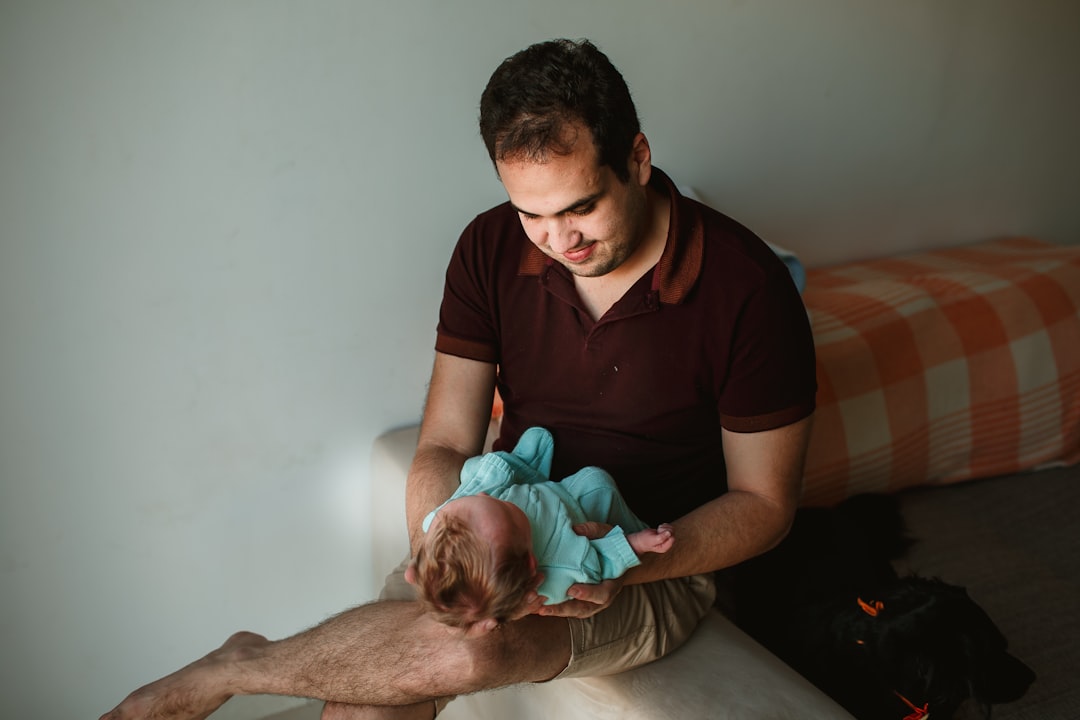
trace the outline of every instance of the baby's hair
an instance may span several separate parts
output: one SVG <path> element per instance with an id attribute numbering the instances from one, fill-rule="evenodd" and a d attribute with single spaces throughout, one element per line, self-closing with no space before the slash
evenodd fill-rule
<path id="1" fill-rule="evenodd" d="M 437 621 L 452 626 L 466 628 L 481 620 L 495 619 L 500 625 L 508 620 L 532 588 L 533 569 L 529 561 L 529 553 L 511 554 L 497 559 L 493 557 L 491 546 L 477 537 L 463 520 L 449 513 L 443 513 L 430 530 L 416 557 L 416 575 L 421 602 Z"/>

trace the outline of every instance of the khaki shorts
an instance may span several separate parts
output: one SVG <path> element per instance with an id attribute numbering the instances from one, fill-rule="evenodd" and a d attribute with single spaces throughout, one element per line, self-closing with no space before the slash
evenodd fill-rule
<path id="1" fill-rule="evenodd" d="M 668 655 L 686 641 L 712 606 L 716 593 L 712 574 L 680 578 L 623 587 L 613 604 L 603 612 L 586 619 L 569 618 L 573 654 L 567 667 L 557 678 L 601 676 L 617 674 L 648 663 Z"/>
<path id="2" fill-rule="evenodd" d="M 713 575 L 707 574 L 624 587 L 611 606 L 601 613 L 587 619 L 567 618 L 571 640 L 571 658 L 567 666 L 556 678 L 581 677 L 612 675 L 646 664 L 667 655 L 687 640 L 713 604 L 716 594 Z M 407 560 L 388 576 L 380 600 L 416 600 L 415 589 L 403 579 Z"/>

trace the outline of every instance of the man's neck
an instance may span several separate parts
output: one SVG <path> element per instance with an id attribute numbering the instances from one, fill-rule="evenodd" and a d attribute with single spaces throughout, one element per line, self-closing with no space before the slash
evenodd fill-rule
<path id="1" fill-rule="evenodd" d="M 652 270 L 660 260 L 666 246 L 670 219 L 670 197 L 648 186 L 647 199 L 646 233 L 640 245 L 624 263 L 609 273 L 596 277 L 574 276 L 575 286 L 593 321 L 597 321 L 646 273 Z"/>

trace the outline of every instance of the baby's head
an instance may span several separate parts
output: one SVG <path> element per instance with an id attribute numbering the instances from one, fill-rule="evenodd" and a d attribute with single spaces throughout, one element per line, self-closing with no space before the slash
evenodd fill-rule
<path id="1" fill-rule="evenodd" d="M 485 495 L 460 497 L 448 503 L 437 512 L 405 577 L 418 588 L 421 601 L 436 620 L 452 626 L 483 631 L 494 629 L 511 618 L 537 584 L 536 563 L 532 551 L 531 529 L 526 515 L 514 505 Z"/>

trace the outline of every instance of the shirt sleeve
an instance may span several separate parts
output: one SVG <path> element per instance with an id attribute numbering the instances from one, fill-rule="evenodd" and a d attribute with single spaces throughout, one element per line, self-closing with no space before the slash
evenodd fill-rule
<path id="1" fill-rule="evenodd" d="M 734 321 L 730 352 L 731 361 L 728 373 L 718 394 L 718 406 L 722 427 L 737 432 L 756 432 L 784 426 L 805 418 L 814 411 L 816 388 L 816 361 L 810 321 L 798 291 L 785 267 L 766 247 L 766 255 L 760 258 L 761 280 L 746 296 Z"/>
<path id="2" fill-rule="evenodd" d="M 436 351 L 483 362 L 497 363 L 499 359 L 497 326 L 494 317 L 494 267 L 495 259 L 482 242 L 487 224 L 481 215 L 471 223 L 462 234 L 453 252 L 445 275 L 444 290 L 437 329 Z"/>
<path id="3" fill-rule="evenodd" d="M 598 572 L 600 580 L 606 580 L 620 577 L 629 569 L 642 563 L 631 547 L 622 527 L 615 527 L 605 537 L 589 541 L 599 565 Z"/>

